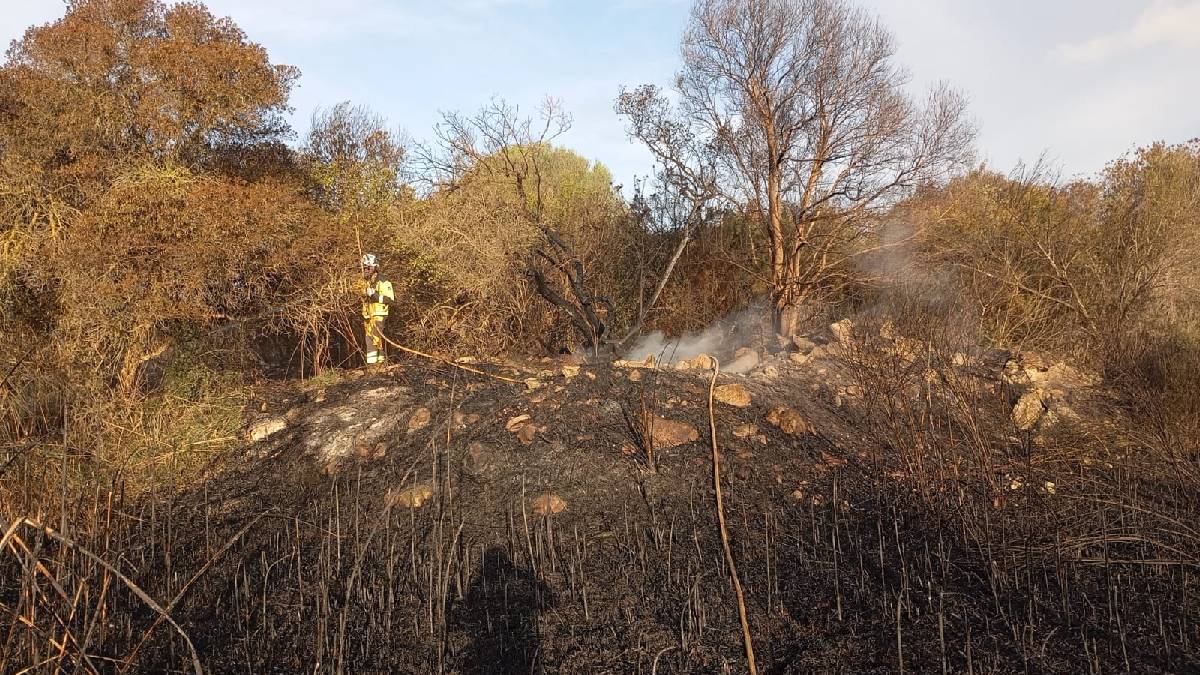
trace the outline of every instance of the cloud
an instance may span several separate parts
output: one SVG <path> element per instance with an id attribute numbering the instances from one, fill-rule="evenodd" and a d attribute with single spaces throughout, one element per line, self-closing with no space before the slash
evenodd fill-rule
<path id="1" fill-rule="evenodd" d="M 1133 25 L 1127 30 L 1101 35 L 1080 42 L 1060 44 L 1056 50 L 1061 58 L 1070 63 L 1097 63 L 1123 53 L 1159 46 L 1171 46 L 1185 48 L 1200 48 L 1200 1 L 1176 3 L 1161 1 L 1155 2 L 1136 17 Z"/>

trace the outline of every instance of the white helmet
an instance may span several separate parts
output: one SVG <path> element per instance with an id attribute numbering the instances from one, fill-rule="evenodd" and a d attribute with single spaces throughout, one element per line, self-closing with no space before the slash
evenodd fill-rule
<path id="1" fill-rule="evenodd" d="M 372 253 L 367 253 L 362 256 L 361 263 L 363 267 L 378 267 L 378 263 L 377 256 Z"/>

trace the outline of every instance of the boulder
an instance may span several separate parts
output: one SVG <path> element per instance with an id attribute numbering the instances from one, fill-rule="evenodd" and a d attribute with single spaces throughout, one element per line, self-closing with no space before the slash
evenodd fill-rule
<path id="1" fill-rule="evenodd" d="M 675 368 L 679 370 L 712 370 L 714 362 L 713 357 L 702 353 L 690 359 L 682 359 L 676 363 Z"/>
<path id="2" fill-rule="evenodd" d="M 426 407 L 420 407 L 413 411 L 408 420 L 407 427 L 410 432 L 418 430 L 428 426 L 432 418 L 430 410 Z"/>
<path id="3" fill-rule="evenodd" d="M 390 506 L 396 506 L 408 508 L 419 508 L 431 498 L 436 492 L 432 482 L 426 481 L 407 488 L 389 490 L 386 496 L 386 503 Z"/>
<path id="4" fill-rule="evenodd" d="M 829 344 L 827 345 L 819 345 L 812 350 L 809 354 L 809 357 L 813 359 L 830 358 L 837 357 L 841 352 L 841 347 L 837 344 Z"/>
<path id="5" fill-rule="evenodd" d="M 737 438 L 745 438 L 752 437 L 758 434 L 758 428 L 756 424 L 748 423 L 736 427 L 733 431 L 733 435 Z"/>
<path id="6" fill-rule="evenodd" d="M 849 345 L 853 338 L 853 322 L 847 318 L 834 323 L 829 326 L 831 332 L 839 344 L 844 347 Z"/>
<path id="7" fill-rule="evenodd" d="M 748 390 L 741 384 L 734 383 L 719 386 L 714 389 L 714 397 L 716 401 L 732 406 L 741 408 L 750 405 L 751 401 L 751 396 Z"/>
<path id="8" fill-rule="evenodd" d="M 766 418 L 768 422 L 777 427 L 786 434 L 800 434 L 808 432 L 810 428 L 797 410 L 786 406 L 778 406 L 770 411 Z"/>
<path id="9" fill-rule="evenodd" d="M 460 410 L 456 410 L 452 416 L 453 426 L 458 429 L 464 429 L 470 427 L 479 422 L 481 418 L 479 414 L 473 413 L 465 413 Z"/>
<path id="10" fill-rule="evenodd" d="M 1044 391 L 1038 389 L 1034 389 L 1022 395 L 1013 408 L 1011 418 L 1020 430 L 1030 430 L 1040 421 L 1047 409 L 1048 397 Z"/>
<path id="11" fill-rule="evenodd" d="M 791 339 L 793 345 L 798 353 L 803 354 L 808 354 L 817 346 L 816 343 L 806 336 L 798 335 L 794 335 Z"/>
<path id="12" fill-rule="evenodd" d="M 537 426 L 531 423 L 526 423 L 519 428 L 516 432 L 517 439 L 524 445 L 530 445 L 536 437 L 539 430 Z"/>
<path id="13" fill-rule="evenodd" d="M 523 414 L 509 419 L 505 426 L 506 430 L 510 432 L 515 432 L 531 419 L 531 415 Z"/>
<path id="14" fill-rule="evenodd" d="M 773 365 L 766 365 L 757 371 L 753 376 L 763 379 L 769 380 L 777 378 L 780 373 L 778 368 Z"/>
<path id="15" fill-rule="evenodd" d="M 699 440 L 699 433 L 695 427 L 685 422 L 658 417 L 654 417 L 651 434 L 653 445 L 656 449 L 668 448 Z"/>

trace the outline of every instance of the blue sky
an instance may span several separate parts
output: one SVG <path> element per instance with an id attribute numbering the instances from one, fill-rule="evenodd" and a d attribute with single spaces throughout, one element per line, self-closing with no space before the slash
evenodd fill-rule
<path id="1" fill-rule="evenodd" d="M 256 41 L 266 46 L 274 62 L 299 66 L 303 75 L 292 99 L 295 127 L 302 133 L 314 108 L 347 100 L 368 106 L 416 139 L 427 138 L 440 110 L 471 111 L 497 94 L 533 113 L 542 96 L 553 95 L 574 115 L 574 126 L 561 143 L 609 166 L 622 184 L 649 171 L 649 155 L 628 140 L 611 107 L 620 87 L 650 82 L 668 86 L 678 65 L 678 41 L 691 4 L 685 0 L 445 0 L 436 3 L 393 0 L 207 0 L 212 13 L 232 17 Z M 943 78 L 967 94 L 980 128 L 979 155 L 1002 172 L 1045 154 L 1067 176 L 1092 174 L 1129 149 L 1158 140 L 1181 142 L 1200 135 L 1200 78 L 1193 64 L 1200 63 L 1200 0 L 861 0 L 898 36 L 900 62 L 909 68 L 915 92 Z M 0 0 L 0 41 L 16 39 L 27 25 L 51 21 L 65 11 L 61 0 Z"/>

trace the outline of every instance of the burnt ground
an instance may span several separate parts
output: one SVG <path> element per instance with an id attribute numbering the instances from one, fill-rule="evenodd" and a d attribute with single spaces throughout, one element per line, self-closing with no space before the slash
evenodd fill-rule
<path id="1" fill-rule="evenodd" d="M 178 600 L 171 613 L 211 672 L 713 673 L 746 671 L 736 607 L 719 541 L 712 488 L 706 377 L 702 374 L 632 370 L 590 364 L 568 379 L 557 362 L 489 369 L 540 381 L 534 390 L 428 363 L 405 362 L 384 372 L 348 376 L 322 390 L 275 383 L 261 390 L 262 409 L 249 417 L 286 419 L 285 428 L 216 463 L 206 481 L 154 504 L 128 508 L 126 527 L 140 545 L 110 554 L 155 598 Z M 871 397 L 849 403 L 838 394 L 836 365 L 762 376 L 722 376 L 719 383 L 743 383 L 753 398 L 748 407 L 715 406 L 728 518 L 762 673 L 974 672 L 1199 672 L 1195 569 L 1185 565 L 1097 566 L 1090 536 L 1103 513 L 1064 507 L 1081 467 L 1056 467 L 1058 490 L 1042 489 L 1028 437 L 997 466 L 1024 461 L 1027 485 L 997 498 L 994 479 L 960 475 L 933 486 L 868 422 Z M 156 615 L 123 590 L 117 590 L 101 653 L 124 659 Z M 145 673 L 188 670 L 188 649 L 175 631 L 162 624 L 140 651 L 135 669 Z M 647 464 L 639 421 L 646 410 L 695 428 L 699 440 L 656 449 L 654 471 Z M 810 429 L 788 434 L 765 420 L 781 404 L 796 409 Z M 1006 416 L 1012 395 L 991 386 L 974 402 Z M 563 500 L 566 509 L 544 516 L 534 507 L 546 493 Z M 532 431 L 508 422 L 525 414 Z M 1103 554 L 1120 557 L 1116 539 Z"/>

